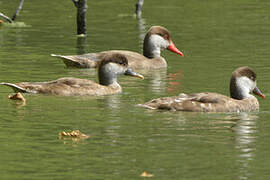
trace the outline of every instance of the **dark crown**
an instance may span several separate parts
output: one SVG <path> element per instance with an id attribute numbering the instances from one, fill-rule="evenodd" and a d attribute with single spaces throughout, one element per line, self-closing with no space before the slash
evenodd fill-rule
<path id="1" fill-rule="evenodd" d="M 236 69 L 233 73 L 234 76 L 237 77 L 245 76 L 254 81 L 256 81 L 256 73 L 250 68 L 246 66 L 242 67 L 240 67 Z"/>
<path id="2" fill-rule="evenodd" d="M 127 67 L 128 65 L 128 61 L 126 57 L 126 56 L 123 55 L 118 53 L 114 53 L 112 54 L 106 55 L 100 62 L 98 66 L 99 66 L 99 68 L 104 66 L 105 65 L 109 63 L 114 63 Z"/>

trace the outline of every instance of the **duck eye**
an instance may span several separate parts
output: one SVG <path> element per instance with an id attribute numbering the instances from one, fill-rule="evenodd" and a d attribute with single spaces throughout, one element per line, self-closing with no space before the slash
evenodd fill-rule
<path id="1" fill-rule="evenodd" d="M 168 35 L 165 34 L 163 37 L 164 39 L 168 40 Z"/>
<path id="2" fill-rule="evenodd" d="M 123 61 L 120 61 L 119 64 L 125 66 L 127 64 Z"/>

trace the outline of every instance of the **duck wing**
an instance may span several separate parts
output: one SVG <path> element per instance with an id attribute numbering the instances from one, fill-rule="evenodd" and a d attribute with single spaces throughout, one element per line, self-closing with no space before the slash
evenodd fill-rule
<path id="1" fill-rule="evenodd" d="M 214 93 L 204 93 L 184 94 L 183 93 L 178 96 L 170 97 L 166 97 L 154 99 L 144 104 L 142 104 L 138 105 L 149 109 L 163 109 L 175 111 L 186 111 L 205 112 L 213 112 L 220 111 L 220 108 L 225 106 L 226 103 L 232 99 L 228 97 L 220 94 Z"/>
<path id="2" fill-rule="evenodd" d="M 212 112 L 223 111 L 226 104 L 232 100 L 232 99 L 226 96 L 216 93 L 211 93 L 205 92 L 207 93 L 198 93 L 187 95 L 187 97 L 183 98 L 179 98 L 175 100 L 176 101 L 171 104 L 171 108 L 174 110 L 181 111 L 185 111 L 204 112 Z M 227 110 L 228 109 L 224 110 L 227 111 Z"/>
<path id="3" fill-rule="evenodd" d="M 154 99 L 147 102 L 143 104 L 139 104 L 136 106 L 143 107 L 149 109 L 161 109 L 172 110 L 171 104 L 175 102 L 178 98 L 178 96 L 174 96 L 172 97 L 163 97 Z"/>
<path id="4" fill-rule="evenodd" d="M 222 103 L 226 102 L 224 101 L 231 98 L 228 97 L 217 93 L 211 93 L 208 92 L 204 93 L 196 93 L 188 95 L 188 98 L 185 99 L 188 100 L 200 103 L 211 103 L 213 104 Z"/>

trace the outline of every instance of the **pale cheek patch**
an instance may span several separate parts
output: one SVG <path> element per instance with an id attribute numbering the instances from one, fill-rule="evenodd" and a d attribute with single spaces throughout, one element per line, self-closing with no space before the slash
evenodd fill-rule
<path id="1" fill-rule="evenodd" d="M 250 95 L 251 97 L 250 92 L 252 92 L 256 85 L 256 82 L 253 81 L 247 77 L 243 76 L 245 77 L 242 77 L 236 78 L 236 83 L 237 87 L 239 90 L 241 94 L 243 94 L 244 97 L 249 97 Z"/>
<path id="2" fill-rule="evenodd" d="M 150 40 L 150 41 L 153 46 L 153 48 L 156 48 L 165 49 L 169 46 L 169 42 L 162 37 L 158 35 L 154 34 L 155 35 L 151 35 Z"/>
<path id="3" fill-rule="evenodd" d="M 256 84 L 257 83 L 253 81 L 247 77 L 240 77 L 236 79 L 236 84 L 243 89 L 245 88 L 250 90 L 251 91 L 255 88 Z"/>
<path id="4" fill-rule="evenodd" d="M 106 67 L 106 71 L 111 72 L 117 74 L 122 74 L 120 73 L 124 72 L 124 68 L 121 66 L 117 64 L 113 63 L 107 63 L 109 64 L 105 65 Z"/>

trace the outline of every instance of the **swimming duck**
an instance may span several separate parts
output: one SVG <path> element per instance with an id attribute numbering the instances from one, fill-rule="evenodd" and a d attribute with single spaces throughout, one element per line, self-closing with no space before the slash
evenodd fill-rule
<path id="1" fill-rule="evenodd" d="M 51 54 L 52 56 L 61 58 L 65 64 L 69 67 L 86 68 L 93 68 L 97 67 L 98 61 L 108 54 L 114 53 L 118 53 L 122 54 L 126 56 L 128 60 L 129 66 L 134 69 L 154 69 L 167 67 L 167 64 L 164 58 L 160 56 L 161 50 L 166 49 L 183 56 L 183 53 L 178 50 L 172 40 L 169 32 L 166 28 L 159 26 L 152 26 L 149 30 L 145 36 L 144 40 L 143 51 L 143 55 L 136 52 L 129 51 L 123 50 L 115 50 L 105 51 L 97 53 L 91 53 L 80 55 L 75 55 L 67 56 Z"/>
<path id="2" fill-rule="evenodd" d="M 22 82 L 13 84 L 11 83 L 0 83 L 1 85 L 5 85 L 11 87 L 15 92 L 32 93 L 36 93 L 56 95 L 66 96 L 85 95 L 95 95 L 93 96 L 121 93 L 122 89 L 120 85 L 119 85 L 117 81 L 117 77 L 122 74 L 127 75 L 138 77 L 143 79 L 143 76 L 132 71 L 128 66 L 128 62 L 125 56 L 120 54 L 111 54 L 104 57 L 102 61 L 100 62 L 98 70 L 99 84 L 87 79 L 82 79 L 70 77 L 66 77 L 51 81 L 47 82 Z"/>
<path id="3" fill-rule="evenodd" d="M 235 70 L 232 74 L 230 82 L 230 93 L 231 97 L 229 97 L 216 93 L 207 92 L 203 93 L 185 94 L 180 94 L 179 96 L 158 98 L 145 103 L 146 104 L 139 104 L 139 106 L 151 109 L 163 109 L 177 111 L 183 111 L 206 112 L 244 112 L 255 111 L 259 109 L 259 103 L 256 97 L 250 94 L 252 92 L 258 95 L 263 98 L 266 98 L 261 92 L 256 85 L 256 75 L 254 71 L 248 67 L 240 67 Z"/>

